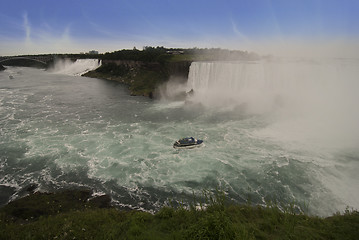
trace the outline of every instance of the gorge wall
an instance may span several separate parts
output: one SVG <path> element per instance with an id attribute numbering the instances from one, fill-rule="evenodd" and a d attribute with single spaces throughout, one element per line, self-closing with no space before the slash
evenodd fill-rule
<path id="1" fill-rule="evenodd" d="M 184 83 L 187 79 L 189 72 L 191 61 L 163 62 L 162 63 L 156 62 L 150 62 L 127 60 L 108 60 L 104 59 L 102 62 L 102 66 L 95 70 L 88 72 L 82 76 L 91 77 L 121 82 L 129 86 L 130 94 L 133 95 L 146 96 L 151 98 L 156 97 L 156 92 L 157 87 L 166 82 L 172 78 L 175 78 Z"/>

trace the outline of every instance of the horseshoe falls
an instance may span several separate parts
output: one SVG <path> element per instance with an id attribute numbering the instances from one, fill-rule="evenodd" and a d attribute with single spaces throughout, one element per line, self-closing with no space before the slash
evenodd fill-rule
<path id="1" fill-rule="evenodd" d="M 171 202 L 193 202 L 193 194 L 200 196 L 203 190 L 213 191 L 217 188 L 224 190 L 229 200 L 234 203 L 264 204 L 271 201 L 283 206 L 294 203 L 296 207 L 315 215 L 328 216 L 347 207 L 359 208 L 359 125 L 358 91 L 359 61 L 341 59 L 321 61 L 284 60 L 241 62 L 192 62 L 185 89 L 191 92 L 184 101 L 156 100 L 132 96 L 123 85 L 113 82 L 64 74 L 71 64 L 60 71 L 49 72 L 32 68 L 9 67 L 0 74 L 0 205 L 25 195 L 27 186 L 36 186 L 36 191 L 53 191 L 59 189 L 85 187 L 95 190 L 95 194 L 108 194 L 116 205 L 134 209 L 155 211 Z M 177 150 L 172 147 L 174 141 L 187 136 L 192 136 L 204 140 L 204 146 L 195 149 Z"/>

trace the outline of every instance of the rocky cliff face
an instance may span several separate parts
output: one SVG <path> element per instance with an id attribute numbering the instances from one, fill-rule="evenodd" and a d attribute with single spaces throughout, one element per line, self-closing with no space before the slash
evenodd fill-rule
<path id="1" fill-rule="evenodd" d="M 157 62 L 147 62 L 128 60 L 104 60 L 103 59 L 102 64 L 115 64 L 118 66 L 124 66 L 128 68 L 143 68 L 152 69 L 158 71 L 167 71 L 169 76 L 175 76 L 187 78 L 189 72 L 189 68 L 192 62 L 190 61 L 170 62 L 162 64 L 161 64 Z"/>
<path id="2" fill-rule="evenodd" d="M 103 61 L 102 59 L 102 64 L 115 64 L 119 66 L 122 65 L 120 66 L 125 66 L 131 68 L 140 67 L 145 64 L 144 63 L 140 61 L 126 60 L 110 60 L 104 59 Z"/>
<path id="3" fill-rule="evenodd" d="M 159 62 L 148 62 L 125 60 L 103 60 L 101 67 L 93 71 L 87 73 L 83 76 L 99 78 L 117 81 L 125 84 L 129 86 L 130 94 L 150 97 L 152 98 L 157 87 L 162 84 L 168 81 L 169 79 L 174 77 L 181 80 L 182 82 L 186 82 L 188 77 L 189 69 L 191 62 L 187 61 L 158 63 Z"/>
<path id="4" fill-rule="evenodd" d="M 169 75 L 172 76 L 177 77 L 181 77 L 185 79 L 189 78 L 188 77 L 189 71 L 190 66 L 192 62 L 188 61 L 182 61 L 180 62 L 174 62 L 168 63 L 168 67 Z"/>

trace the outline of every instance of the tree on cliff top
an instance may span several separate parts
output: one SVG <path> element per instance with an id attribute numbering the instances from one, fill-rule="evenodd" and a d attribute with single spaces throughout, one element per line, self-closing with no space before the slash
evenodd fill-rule
<path id="1" fill-rule="evenodd" d="M 130 60 L 148 62 L 157 62 L 162 59 L 161 56 L 165 54 L 166 54 L 166 49 L 163 47 L 153 47 L 145 46 L 142 51 L 138 50 L 135 48 L 131 50 L 121 50 L 110 53 L 105 53 L 102 59 L 119 60 Z"/>

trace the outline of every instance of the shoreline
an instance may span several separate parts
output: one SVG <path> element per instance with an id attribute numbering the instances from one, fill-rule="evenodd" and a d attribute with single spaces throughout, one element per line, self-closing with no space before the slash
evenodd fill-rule
<path id="1" fill-rule="evenodd" d="M 269 204 L 265 207 L 261 206 L 253 206 L 249 204 L 235 205 L 228 203 L 223 192 L 218 191 L 207 196 L 207 200 L 198 207 L 192 204 L 187 208 L 181 205 L 176 208 L 163 206 L 158 212 L 153 214 L 137 210 L 121 209 L 110 204 L 111 198 L 106 195 L 93 197 L 90 189 L 75 189 L 58 191 L 51 193 L 44 193 L 34 192 L 27 196 L 11 202 L 0 208 L 0 239 L 135 239 L 259 239 L 356 239 L 359 233 L 359 211 L 346 209 L 343 213 L 337 213 L 325 218 L 298 213 L 294 210 L 292 205 L 281 210 L 277 205 Z"/>

